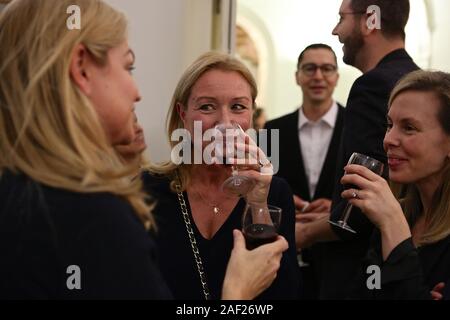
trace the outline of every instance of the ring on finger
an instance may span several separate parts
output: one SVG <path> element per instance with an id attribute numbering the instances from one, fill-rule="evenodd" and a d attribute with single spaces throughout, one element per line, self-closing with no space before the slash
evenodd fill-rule
<path id="1" fill-rule="evenodd" d="M 262 158 L 258 159 L 258 163 L 261 168 L 266 166 L 272 163 L 266 158 L 267 159 L 260 159 Z"/>

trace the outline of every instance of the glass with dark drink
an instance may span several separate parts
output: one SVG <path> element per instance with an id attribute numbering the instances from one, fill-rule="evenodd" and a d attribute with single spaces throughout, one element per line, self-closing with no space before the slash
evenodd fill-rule
<path id="1" fill-rule="evenodd" d="M 243 216 L 243 233 L 245 237 L 247 249 L 251 250 L 261 245 L 275 241 L 278 235 L 278 230 L 280 223 L 282 209 L 278 207 L 269 205 L 267 206 L 260 206 L 247 204 Z"/>
<path id="2" fill-rule="evenodd" d="M 355 164 L 363 166 L 369 169 L 373 172 L 379 175 L 382 175 L 384 166 L 383 163 L 377 160 L 366 155 L 354 152 L 348 161 L 348 165 Z M 336 222 L 329 219 L 329 223 L 339 227 L 349 232 L 356 233 L 356 231 L 352 229 L 348 223 L 348 219 L 349 219 L 353 206 L 348 202 L 342 214 L 340 219 Z M 346 185 L 344 189 L 359 189 L 357 186 L 351 185 Z M 353 193 L 354 197 L 358 197 L 356 193 Z"/>
<path id="3" fill-rule="evenodd" d="M 228 163 L 228 158 L 234 158 L 237 152 L 236 147 L 237 143 L 244 143 L 245 139 L 245 133 L 239 124 L 233 121 L 229 124 L 221 123 L 215 126 L 215 140 L 217 144 L 215 150 L 217 155 L 223 157 L 224 163 Z M 247 194 L 255 185 L 255 181 L 249 177 L 243 175 L 239 175 L 238 168 L 236 165 L 231 165 L 232 175 L 223 182 L 222 189 L 228 195 L 241 197 Z"/>

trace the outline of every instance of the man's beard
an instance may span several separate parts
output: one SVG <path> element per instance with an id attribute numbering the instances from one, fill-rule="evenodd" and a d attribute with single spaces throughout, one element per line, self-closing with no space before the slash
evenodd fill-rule
<path id="1" fill-rule="evenodd" d="M 345 47 L 343 61 L 347 64 L 353 66 L 355 66 L 356 58 L 357 55 L 359 51 L 360 51 L 364 44 L 363 38 L 361 32 L 357 26 L 356 25 L 351 35 L 344 41 L 344 45 Z"/>

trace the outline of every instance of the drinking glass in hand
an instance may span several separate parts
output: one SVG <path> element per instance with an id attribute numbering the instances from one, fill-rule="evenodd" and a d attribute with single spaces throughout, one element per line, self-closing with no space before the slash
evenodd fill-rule
<path id="1" fill-rule="evenodd" d="M 244 212 L 242 228 L 243 228 L 243 233 L 246 240 L 246 245 L 247 249 L 251 250 L 261 245 L 275 241 L 278 235 L 278 230 L 280 225 L 282 209 L 278 207 L 269 205 L 267 206 L 260 206 L 247 204 Z"/>
<path id="2" fill-rule="evenodd" d="M 214 127 L 217 132 L 216 135 L 218 146 L 222 146 L 218 153 L 222 153 L 224 163 L 227 163 L 227 158 L 233 158 L 236 154 L 236 143 L 239 142 L 245 143 L 245 135 L 243 130 L 238 123 L 234 122 L 230 124 L 219 124 Z M 232 175 L 223 182 L 222 190 L 229 195 L 241 197 L 248 193 L 255 185 L 255 181 L 247 176 L 239 175 L 237 166 L 233 165 L 231 167 L 232 171 Z"/>
<path id="3" fill-rule="evenodd" d="M 383 174 L 383 170 L 384 166 L 383 163 L 366 155 L 361 154 L 354 152 L 347 163 L 349 164 L 355 164 L 363 166 L 369 169 L 373 172 L 379 175 Z M 342 214 L 340 219 L 336 222 L 329 220 L 329 223 L 339 227 L 353 233 L 357 232 L 349 226 L 347 222 L 349 218 L 353 206 L 348 202 Z M 349 187 L 354 188 L 358 188 L 355 186 L 346 186 L 347 190 Z"/>

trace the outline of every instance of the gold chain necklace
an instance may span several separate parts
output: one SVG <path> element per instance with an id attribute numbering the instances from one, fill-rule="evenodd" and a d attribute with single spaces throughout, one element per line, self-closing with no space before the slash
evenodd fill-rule
<path id="1" fill-rule="evenodd" d="M 210 202 L 206 201 L 204 197 L 202 196 L 200 192 L 196 191 L 196 192 L 202 201 L 207 205 L 213 209 L 213 213 L 216 215 L 217 215 L 221 212 L 219 207 L 218 204 L 211 204 Z"/>

